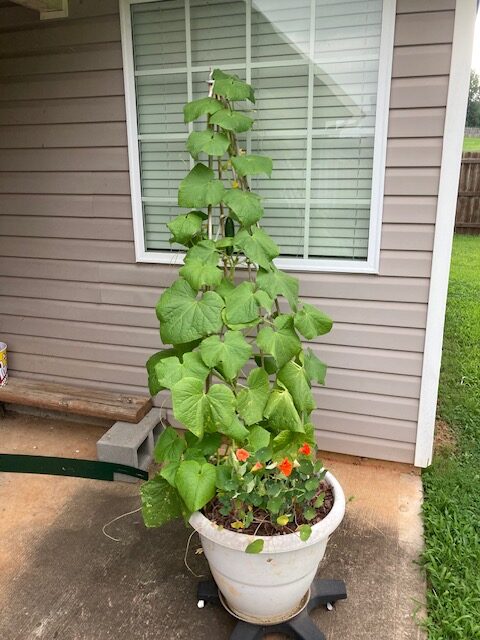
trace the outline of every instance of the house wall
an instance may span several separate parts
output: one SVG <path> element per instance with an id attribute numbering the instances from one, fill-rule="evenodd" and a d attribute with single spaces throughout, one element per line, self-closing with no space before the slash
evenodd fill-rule
<path id="1" fill-rule="evenodd" d="M 10 372 L 15 375 L 130 391 L 145 391 L 144 362 L 160 346 L 154 306 L 161 292 L 175 278 L 175 266 L 135 264 L 129 187 L 118 0 L 70 0 L 69 19 L 40 22 L 36 13 L 22 7 L 0 2 L 0 339 L 8 343 Z M 454 16 L 455 0 L 398 0 L 390 110 L 380 275 L 301 273 L 301 295 L 330 314 L 336 322 L 332 333 L 317 340 L 316 351 L 329 365 L 326 387 L 315 391 L 319 408 L 314 417 L 322 449 L 413 463 L 414 457 L 427 305 Z"/>

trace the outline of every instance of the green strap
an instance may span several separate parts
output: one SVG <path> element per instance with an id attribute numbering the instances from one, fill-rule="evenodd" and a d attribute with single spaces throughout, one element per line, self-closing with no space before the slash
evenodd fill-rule
<path id="1" fill-rule="evenodd" d="M 109 481 L 113 481 L 115 473 L 131 476 L 144 480 L 148 480 L 148 472 L 134 467 L 115 463 L 90 460 L 11 454 L 0 454 L 0 472 L 26 473 L 76 477 Z"/>

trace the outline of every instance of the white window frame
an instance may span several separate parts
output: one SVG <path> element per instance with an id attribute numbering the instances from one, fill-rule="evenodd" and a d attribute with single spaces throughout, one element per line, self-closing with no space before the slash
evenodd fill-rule
<path id="1" fill-rule="evenodd" d="M 278 268 L 294 271 L 360 273 L 379 273 L 385 174 L 390 92 L 392 69 L 396 12 L 396 0 L 383 0 L 381 38 L 380 46 L 375 126 L 369 234 L 367 261 L 351 260 L 286 257 L 275 259 Z M 120 0 L 121 37 L 124 75 L 127 132 L 130 180 L 135 251 L 136 261 L 144 263 L 180 264 L 185 253 L 179 252 L 146 251 L 145 243 L 144 222 L 141 191 L 140 162 L 138 139 L 133 48 L 130 5 L 159 1 L 157 0 Z M 185 24 L 188 30 L 191 25 Z M 311 62 L 308 67 L 314 68 Z M 250 5 L 252 0 L 246 0 Z M 189 14 L 187 10 L 187 22 Z"/>

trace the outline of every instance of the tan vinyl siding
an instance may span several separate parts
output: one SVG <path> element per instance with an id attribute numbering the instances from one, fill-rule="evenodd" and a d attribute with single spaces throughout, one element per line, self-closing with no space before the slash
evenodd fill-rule
<path id="1" fill-rule="evenodd" d="M 123 390 L 145 390 L 144 360 L 159 347 L 158 325 L 154 311 L 155 301 L 176 275 L 176 266 L 135 264 L 129 188 L 118 0 L 69 0 L 69 19 L 41 23 L 36 13 L 17 6 L 0 6 L 0 227 L 0 337 L 8 342 L 10 370 L 17 375 Z M 348 453 L 413 463 L 425 326 L 454 13 L 454 0 L 398 0 L 379 275 L 301 273 L 301 294 L 333 316 L 336 324 L 331 334 L 314 342 L 313 349 L 330 365 L 326 388 L 314 390 L 319 407 L 314 415 L 322 448 Z"/>

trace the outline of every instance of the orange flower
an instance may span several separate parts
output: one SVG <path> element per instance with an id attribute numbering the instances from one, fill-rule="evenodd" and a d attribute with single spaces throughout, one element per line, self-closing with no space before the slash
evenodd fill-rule
<path id="1" fill-rule="evenodd" d="M 238 460 L 243 462 L 247 460 L 250 456 L 249 452 L 244 449 L 241 448 L 236 451 L 236 456 Z"/>
<path id="2" fill-rule="evenodd" d="M 261 462 L 257 461 L 252 468 L 252 471 L 257 471 L 263 468 L 263 464 Z"/>
<path id="3" fill-rule="evenodd" d="M 283 474 L 287 477 L 292 473 L 293 468 L 293 464 L 288 458 L 284 458 L 280 464 L 279 463 L 278 467 Z"/>
<path id="4" fill-rule="evenodd" d="M 299 453 L 309 456 L 311 453 L 311 448 L 308 443 L 304 443 L 302 447 L 299 448 Z"/>

